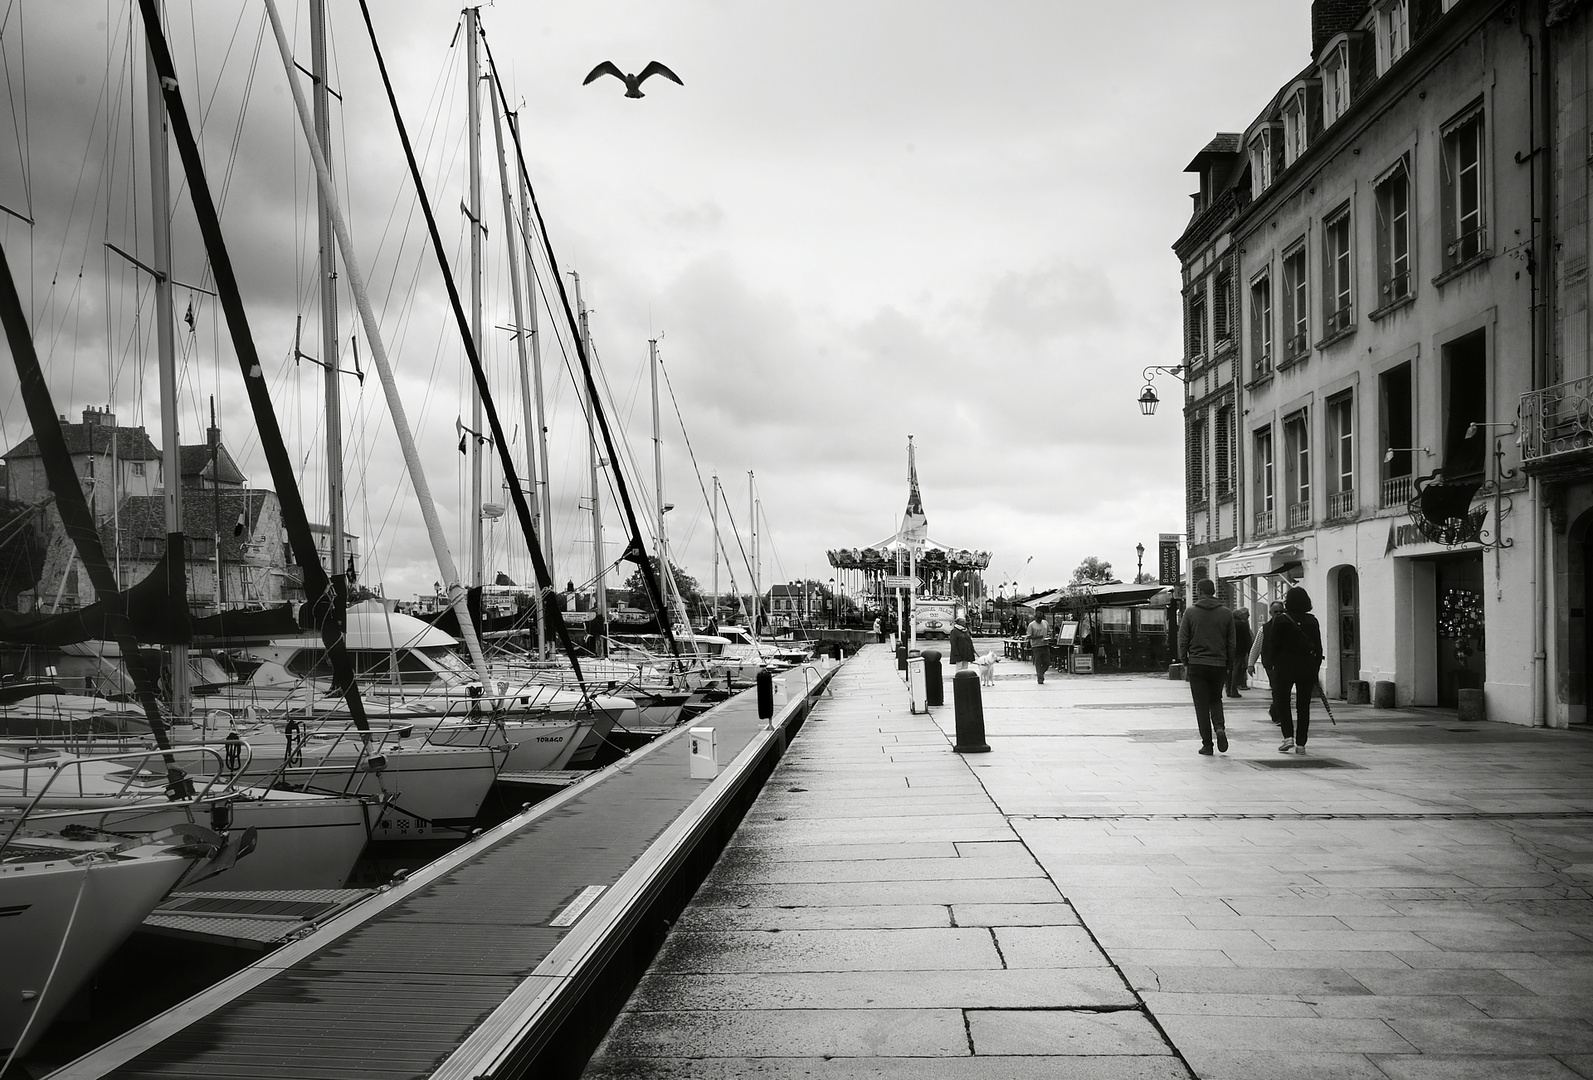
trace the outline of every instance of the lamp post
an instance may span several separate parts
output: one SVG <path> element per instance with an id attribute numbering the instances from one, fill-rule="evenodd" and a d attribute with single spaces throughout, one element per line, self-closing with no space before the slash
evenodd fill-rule
<path id="1" fill-rule="evenodd" d="M 835 629 L 837 625 L 837 621 L 839 613 L 839 601 L 836 589 L 836 582 L 834 578 L 829 579 L 831 614 L 831 629 Z"/>
<path id="2" fill-rule="evenodd" d="M 1143 557 L 1145 549 L 1143 543 L 1136 543 L 1136 549 L 1138 561 L 1135 583 L 1138 584 L 1143 577 Z"/>

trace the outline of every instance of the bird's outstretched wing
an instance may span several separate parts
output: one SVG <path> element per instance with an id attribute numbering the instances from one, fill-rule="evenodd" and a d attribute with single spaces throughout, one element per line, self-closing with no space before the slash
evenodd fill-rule
<path id="1" fill-rule="evenodd" d="M 603 61 L 590 72 L 583 81 L 583 85 L 588 84 L 603 75 L 611 75 L 625 82 L 625 74 L 611 61 Z"/>
<path id="2" fill-rule="evenodd" d="M 638 84 L 655 74 L 661 75 L 683 86 L 683 81 L 665 65 L 656 61 L 651 61 L 637 78 Z"/>

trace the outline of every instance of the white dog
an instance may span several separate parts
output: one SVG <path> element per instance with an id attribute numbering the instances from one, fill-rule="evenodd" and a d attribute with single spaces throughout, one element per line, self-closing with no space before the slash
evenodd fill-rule
<path id="1" fill-rule="evenodd" d="M 986 686 L 993 686 L 995 666 L 1002 659 L 992 651 L 984 655 L 975 657 L 974 663 L 979 668 L 981 685 Z"/>

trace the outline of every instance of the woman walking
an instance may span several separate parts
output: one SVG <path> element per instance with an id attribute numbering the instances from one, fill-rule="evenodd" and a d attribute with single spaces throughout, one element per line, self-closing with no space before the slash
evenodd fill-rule
<path id="1" fill-rule="evenodd" d="M 1273 715 L 1280 722 L 1284 738 L 1278 748 L 1280 752 L 1304 753 L 1308 738 L 1311 699 L 1316 690 L 1323 653 L 1319 623 L 1311 613 L 1312 603 L 1304 588 L 1294 587 L 1285 596 L 1283 613 L 1268 623 L 1263 646 L 1263 661 L 1272 678 Z M 1290 689 L 1294 691 L 1294 714 L 1291 718 Z"/>

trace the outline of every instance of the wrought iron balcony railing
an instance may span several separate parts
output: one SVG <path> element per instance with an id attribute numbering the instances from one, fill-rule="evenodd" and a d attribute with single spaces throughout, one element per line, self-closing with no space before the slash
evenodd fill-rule
<path id="1" fill-rule="evenodd" d="M 1524 394 L 1520 400 L 1522 462 L 1526 463 L 1593 447 L 1593 375 Z"/>

